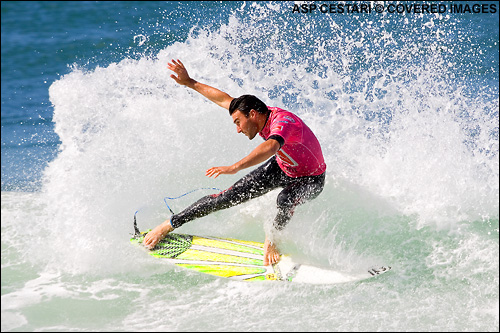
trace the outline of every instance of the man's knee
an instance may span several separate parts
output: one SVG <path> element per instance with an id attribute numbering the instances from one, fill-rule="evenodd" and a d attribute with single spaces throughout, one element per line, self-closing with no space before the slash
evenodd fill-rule
<path id="1" fill-rule="evenodd" d="M 307 196 L 305 193 L 300 193 L 300 191 L 290 191 L 284 190 L 278 195 L 277 200 L 277 207 L 281 209 L 288 210 L 292 209 L 298 205 L 302 204 Z"/>
<path id="2" fill-rule="evenodd" d="M 295 205 L 295 200 L 290 197 L 290 196 L 283 194 L 283 192 L 279 194 L 277 198 L 277 205 L 278 209 L 284 210 L 284 211 L 292 209 L 296 204 Z"/>

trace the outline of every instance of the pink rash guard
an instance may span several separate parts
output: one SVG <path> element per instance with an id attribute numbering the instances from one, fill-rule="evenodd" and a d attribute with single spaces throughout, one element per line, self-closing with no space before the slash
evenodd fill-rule
<path id="1" fill-rule="evenodd" d="M 271 112 L 264 127 L 259 134 L 266 140 L 273 137 L 279 137 L 277 141 L 281 143 L 281 148 L 276 154 L 278 164 L 285 174 L 291 177 L 315 176 L 324 173 L 326 169 L 321 147 L 315 135 L 299 117 L 288 111 L 275 107 L 267 107 Z"/>

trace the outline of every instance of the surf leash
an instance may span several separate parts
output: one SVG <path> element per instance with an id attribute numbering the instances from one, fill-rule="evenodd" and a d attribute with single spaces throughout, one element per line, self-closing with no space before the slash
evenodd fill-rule
<path id="1" fill-rule="evenodd" d="M 216 190 L 220 192 L 222 192 L 222 190 L 215 188 L 211 187 L 213 188 L 200 188 L 192 190 L 181 195 L 177 197 L 166 197 L 165 196 L 164 201 L 167 207 L 173 215 L 175 214 L 167 202 L 167 198 L 169 200 L 175 200 L 183 197 L 187 195 L 195 192 L 201 190 Z"/>
<path id="2" fill-rule="evenodd" d="M 200 188 L 192 190 L 181 195 L 176 197 L 164 197 L 164 201 L 167 207 L 172 214 L 173 215 L 175 214 L 168 203 L 167 200 L 174 200 L 179 199 L 185 196 L 198 191 L 201 190 L 215 190 L 221 192 L 223 191 L 219 189 L 214 187 L 210 188 Z M 134 214 L 134 236 L 140 237 L 141 235 L 140 231 L 137 225 L 137 214 L 140 210 L 139 208 Z"/>

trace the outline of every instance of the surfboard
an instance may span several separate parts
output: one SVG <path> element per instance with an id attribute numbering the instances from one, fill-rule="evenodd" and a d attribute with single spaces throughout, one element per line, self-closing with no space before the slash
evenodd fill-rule
<path id="1" fill-rule="evenodd" d="M 216 237 L 204 237 L 185 234 L 170 233 L 149 252 L 150 255 L 180 267 L 191 270 L 220 277 L 243 281 L 269 281 L 320 284 L 333 284 L 357 281 L 373 277 L 389 271 L 392 267 L 386 266 L 369 267 L 366 271 L 355 274 L 348 273 L 297 263 L 290 257 L 283 254 L 278 264 L 263 266 L 264 255 L 263 243 Z M 141 244 L 148 231 L 138 233 L 129 240 L 134 244 Z"/>

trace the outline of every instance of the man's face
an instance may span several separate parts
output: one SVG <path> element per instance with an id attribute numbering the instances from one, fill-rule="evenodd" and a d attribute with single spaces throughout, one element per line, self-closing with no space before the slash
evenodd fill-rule
<path id="1" fill-rule="evenodd" d="M 257 111 L 252 109 L 249 114 L 249 117 L 247 117 L 241 112 L 237 109 L 232 115 L 233 121 L 237 128 L 237 132 L 245 134 L 251 141 L 258 133 L 258 126 L 256 118 Z"/>

